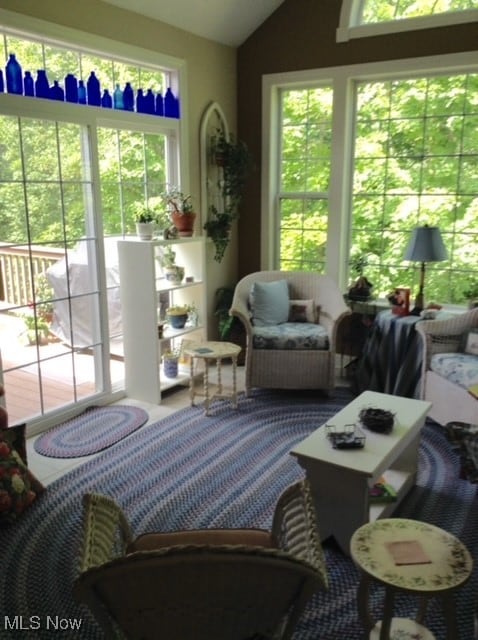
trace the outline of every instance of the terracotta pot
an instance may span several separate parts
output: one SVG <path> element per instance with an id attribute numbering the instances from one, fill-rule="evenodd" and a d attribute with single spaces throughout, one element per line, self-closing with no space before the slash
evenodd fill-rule
<path id="1" fill-rule="evenodd" d="M 192 237 L 194 228 L 194 223 L 196 215 L 195 213 L 181 214 L 173 211 L 172 218 L 173 223 L 177 229 L 180 237 Z"/>

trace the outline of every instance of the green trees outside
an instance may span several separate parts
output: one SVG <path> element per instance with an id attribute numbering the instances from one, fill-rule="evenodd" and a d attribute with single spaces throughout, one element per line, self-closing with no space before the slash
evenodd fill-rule
<path id="1" fill-rule="evenodd" d="M 0 115 L 0 140 L 2 160 L 0 164 L 0 219 L 2 231 L 0 239 L 5 242 L 59 246 L 73 246 L 79 238 L 91 235 L 90 215 L 93 205 L 93 175 L 90 168 L 92 148 L 95 138 L 85 138 L 85 128 L 76 123 Z M 159 195 L 164 189 L 166 181 L 166 136 L 105 127 L 96 129 L 96 148 L 99 165 L 103 232 L 107 235 L 134 232 L 133 204 Z M 0 42 L 0 58 L 5 59 L 14 52 L 24 71 L 29 70 L 35 79 L 37 69 L 46 69 L 50 85 L 57 79 L 63 87 L 65 74 L 72 73 L 86 82 L 92 70 L 98 78 L 102 87 L 112 94 L 116 84 L 123 88 L 126 82 L 131 82 L 134 88 L 142 87 L 164 92 L 166 85 L 166 74 L 157 70 L 141 68 L 116 61 L 16 38 L 9 35 Z"/>
<path id="2" fill-rule="evenodd" d="M 351 223 L 350 262 L 364 256 L 368 263 L 366 275 L 373 284 L 375 295 L 384 295 L 396 286 L 417 286 L 419 265 L 403 262 L 403 254 L 413 229 L 424 224 L 440 227 L 449 254 L 448 261 L 427 265 L 427 298 L 443 302 L 463 303 L 466 291 L 478 275 L 478 74 L 460 75 L 379 82 L 357 83 L 354 164 L 351 205 Z M 282 135 L 280 252 L 282 268 L 323 270 L 327 227 L 329 215 L 327 197 L 330 180 L 332 98 L 331 88 L 284 91 L 282 105 Z"/>
<path id="3" fill-rule="evenodd" d="M 374 23 L 414 17 L 435 15 L 444 12 L 472 9 L 476 8 L 476 0 L 420 0 L 418 3 L 417 0 L 364 0 L 364 6 L 362 20 L 363 23 Z"/>

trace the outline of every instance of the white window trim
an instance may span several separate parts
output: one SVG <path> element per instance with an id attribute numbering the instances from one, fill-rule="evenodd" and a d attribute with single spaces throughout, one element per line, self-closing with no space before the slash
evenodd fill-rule
<path id="1" fill-rule="evenodd" d="M 363 0 L 343 0 L 340 15 L 339 26 L 336 31 L 336 42 L 346 42 L 353 39 L 367 37 L 410 31 L 428 29 L 468 23 L 478 22 L 478 9 L 474 9 L 459 11 L 451 11 L 429 16 L 422 16 L 372 24 L 361 24 L 360 19 Z"/>
<path id="2" fill-rule="evenodd" d="M 262 83 L 263 104 L 262 109 L 261 257 L 261 270 L 273 269 L 277 264 L 277 213 L 278 209 L 280 148 L 279 113 L 280 89 L 285 88 L 316 86 L 331 83 L 334 91 L 334 103 L 331 166 L 331 178 L 329 194 L 329 215 L 327 240 L 326 273 L 336 280 L 341 288 L 345 288 L 348 270 L 345 258 L 350 240 L 352 177 L 353 161 L 352 147 L 354 142 L 352 109 L 355 81 L 375 80 L 405 77 L 422 77 L 428 74 L 478 72 L 478 59 L 476 51 L 455 54 L 361 64 L 311 70 L 264 75 Z"/>
<path id="3" fill-rule="evenodd" d="M 180 96 L 182 108 L 180 120 L 176 120 L 125 113 L 112 110 L 101 119 L 103 125 L 121 126 L 122 119 L 125 126 L 154 133 L 174 130 L 179 139 L 179 158 L 172 168 L 171 183 L 180 184 L 184 192 L 190 192 L 189 165 L 188 123 L 187 66 L 185 59 L 178 58 L 75 29 L 58 25 L 40 19 L 6 10 L 0 8 L 0 24 L 9 29 L 24 33 L 27 38 L 34 34 L 51 42 L 87 51 L 99 55 L 104 54 L 109 55 L 122 62 L 139 66 L 149 66 L 156 68 L 171 69 L 177 71 L 177 86 L 173 83 L 172 89 Z M 81 106 L 76 107 L 83 111 L 94 108 Z M 52 108 L 51 101 L 48 101 L 48 110 Z M 76 105 L 67 104 L 70 108 Z"/>

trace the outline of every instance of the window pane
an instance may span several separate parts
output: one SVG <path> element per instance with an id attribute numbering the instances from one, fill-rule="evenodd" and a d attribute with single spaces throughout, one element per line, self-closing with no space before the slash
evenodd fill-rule
<path id="1" fill-rule="evenodd" d="M 332 91 L 329 86 L 311 89 L 297 89 L 284 91 L 282 95 L 281 130 L 281 195 L 278 214 L 280 221 L 280 266 L 285 269 L 324 270 L 328 212 L 327 194 L 330 183 L 330 176 L 332 101 Z"/>

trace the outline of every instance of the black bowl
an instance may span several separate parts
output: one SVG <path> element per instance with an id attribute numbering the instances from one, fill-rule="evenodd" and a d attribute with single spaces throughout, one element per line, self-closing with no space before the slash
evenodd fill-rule
<path id="1" fill-rule="evenodd" d="M 359 417 L 362 424 L 368 429 L 375 432 L 388 434 L 392 431 L 394 424 L 394 414 L 389 411 L 377 408 L 367 408 L 360 411 Z"/>

